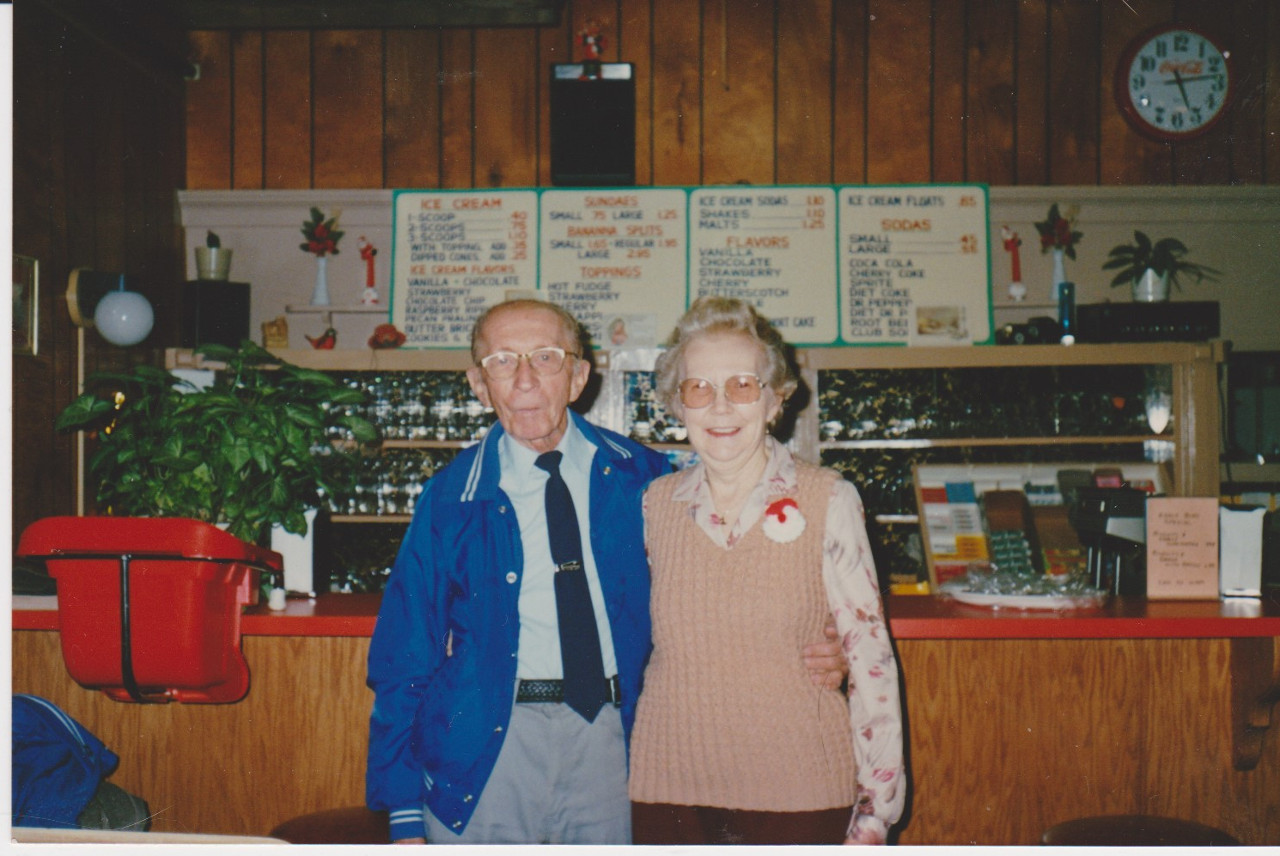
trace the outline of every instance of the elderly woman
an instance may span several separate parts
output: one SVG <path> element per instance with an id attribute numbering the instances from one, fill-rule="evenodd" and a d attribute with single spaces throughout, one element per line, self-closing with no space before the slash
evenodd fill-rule
<path id="1" fill-rule="evenodd" d="M 685 424 L 699 463 L 651 483 L 645 495 L 644 519 L 652 576 L 653 647 L 631 744 L 630 779 L 635 844 L 880 844 L 902 813 L 904 799 L 903 736 L 895 656 L 889 640 L 858 492 L 834 471 L 798 462 L 768 431 L 798 383 L 780 334 L 750 306 L 734 299 L 702 298 L 681 319 L 656 367 L 658 399 Z M 847 697 L 814 685 L 792 652 L 820 633 L 829 613 L 834 614 L 850 669 Z"/>

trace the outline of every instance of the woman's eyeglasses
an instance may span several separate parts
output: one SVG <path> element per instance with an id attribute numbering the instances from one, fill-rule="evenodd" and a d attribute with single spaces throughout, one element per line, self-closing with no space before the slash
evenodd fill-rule
<path id="1" fill-rule="evenodd" d="M 734 405 L 746 405 L 756 403 L 761 398 L 762 384 L 758 374 L 745 373 L 729 377 L 721 388 L 707 379 L 693 377 L 683 380 L 678 387 L 681 402 L 685 408 L 698 409 L 709 406 L 715 400 L 716 390 L 723 388 L 726 400 Z"/>
<path id="2" fill-rule="evenodd" d="M 558 347 L 543 347 L 524 354 L 519 354 L 508 351 L 498 351 L 490 354 L 480 360 L 480 366 L 492 378 L 501 380 L 513 377 L 516 373 L 521 359 L 526 360 L 536 373 L 542 375 L 551 375 L 560 371 L 567 357 L 577 357 Z"/>

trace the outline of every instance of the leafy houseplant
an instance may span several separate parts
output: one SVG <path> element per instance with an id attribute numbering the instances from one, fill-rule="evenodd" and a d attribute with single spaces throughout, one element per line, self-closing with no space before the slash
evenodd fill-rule
<path id="1" fill-rule="evenodd" d="M 1142 231 L 1134 230 L 1134 243 L 1118 245 L 1110 251 L 1108 261 L 1103 264 L 1103 270 L 1119 270 L 1110 283 L 1112 287 L 1131 283 L 1137 292 L 1139 285 L 1148 271 L 1152 271 L 1155 277 L 1167 284 L 1165 289 L 1167 296 L 1167 285 L 1180 288 L 1179 275 L 1194 276 L 1197 283 L 1205 280 L 1214 281 L 1220 272 L 1213 268 L 1190 262 L 1185 259 L 1188 249 L 1182 242 L 1174 238 L 1164 238 L 1154 242 Z"/>
<path id="2" fill-rule="evenodd" d="M 97 431 L 98 447 L 88 464 L 100 508 L 117 517 L 184 517 L 225 525 L 229 533 L 248 542 L 259 542 L 274 524 L 297 535 L 307 532 L 305 512 L 342 487 L 354 474 L 354 458 L 331 444 L 330 431 L 346 429 L 360 443 L 377 438 L 370 422 L 345 412 L 346 406 L 363 402 L 365 393 L 345 387 L 323 373 L 285 363 L 246 339 L 239 349 L 207 344 L 198 350 L 208 358 L 226 364 L 211 385 L 201 390 L 162 369 L 143 365 L 127 373 L 98 373 L 89 382 L 110 396 L 88 391 L 72 402 L 57 418 L 56 429 Z"/>

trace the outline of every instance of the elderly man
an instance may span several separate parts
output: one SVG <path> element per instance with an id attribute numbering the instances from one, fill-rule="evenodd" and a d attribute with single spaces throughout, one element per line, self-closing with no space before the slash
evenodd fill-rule
<path id="1" fill-rule="evenodd" d="M 594 426 L 568 408 L 588 384 L 580 328 L 571 314 L 548 302 L 517 300 L 492 306 L 474 325 L 468 381 L 479 400 L 496 411 L 499 424 L 430 480 L 420 500 L 386 589 L 370 649 L 368 682 L 376 695 L 371 721 L 366 796 L 371 808 L 390 811 L 392 839 L 398 842 L 624 844 L 630 840 L 626 745 L 650 647 L 649 584 L 639 495 L 650 480 L 670 470 L 665 457 L 615 433 Z M 826 680 L 840 661 L 838 645 L 830 641 L 806 648 L 806 661 L 815 680 Z"/>

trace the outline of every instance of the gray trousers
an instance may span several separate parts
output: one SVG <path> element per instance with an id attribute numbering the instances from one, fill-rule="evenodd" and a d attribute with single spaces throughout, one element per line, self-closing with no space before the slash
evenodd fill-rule
<path id="1" fill-rule="evenodd" d="M 425 811 L 428 841 L 437 844 L 463 843 L 490 844 L 630 844 L 631 838 L 625 745 L 619 709 L 607 704 L 590 724 L 565 704 L 551 703 L 515 704 L 508 732 L 493 771 L 479 799 L 476 811 L 461 836 L 447 829 L 429 810 Z"/>

